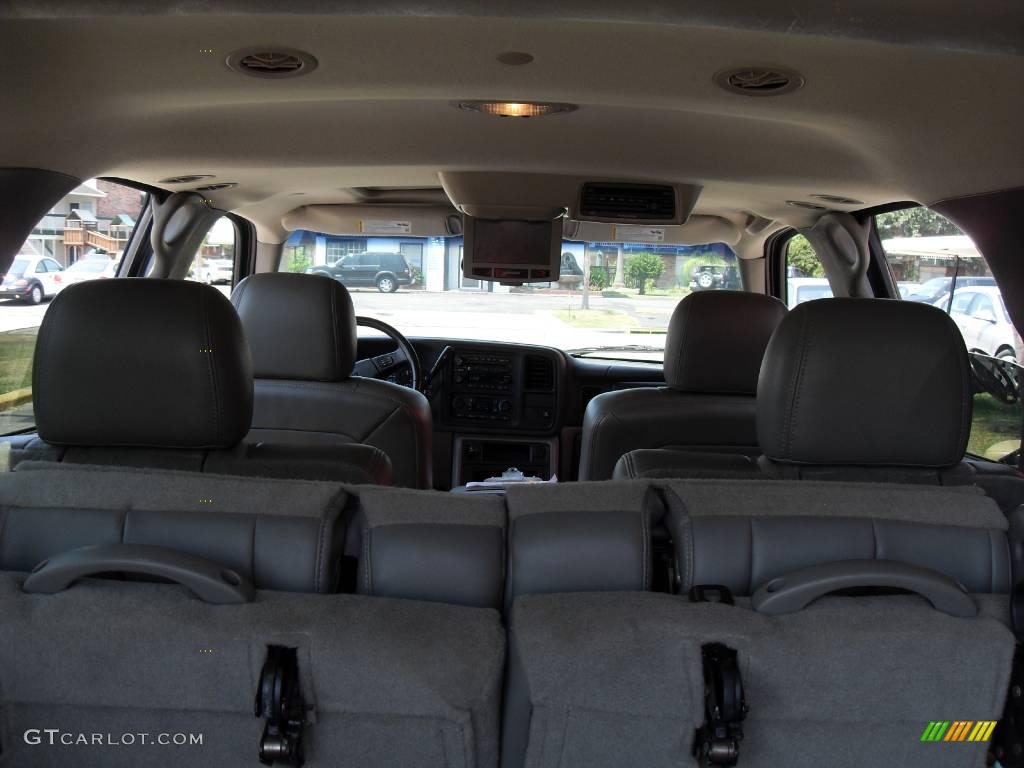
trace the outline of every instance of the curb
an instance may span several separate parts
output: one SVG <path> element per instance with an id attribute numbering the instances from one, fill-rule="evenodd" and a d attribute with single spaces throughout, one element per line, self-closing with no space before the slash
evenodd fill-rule
<path id="1" fill-rule="evenodd" d="M 32 391 L 30 387 L 11 391 L 0 395 L 0 411 L 9 410 L 19 405 L 26 403 L 32 399 Z"/>

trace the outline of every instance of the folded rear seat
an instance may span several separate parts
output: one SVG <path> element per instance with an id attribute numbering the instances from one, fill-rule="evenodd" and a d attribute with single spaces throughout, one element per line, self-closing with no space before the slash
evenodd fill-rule
<path id="1" fill-rule="evenodd" d="M 932 721 L 971 721 L 970 731 L 1002 716 L 1015 645 L 1010 623 L 1011 554 L 1020 547 L 1018 530 L 1010 547 L 1006 519 L 994 502 L 975 489 L 870 484 L 763 481 L 679 480 L 658 485 L 665 504 L 634 505 L 622 514 L 633 519 L 634 535 L 618 534 L 616 544 L 581 538 L 548 562 L 547 583 L 514 595 L 510 621 L 510 668 L 506 708 L 504 766 L 697 766 L 702 743 L 729 765 L 730 733 L 714 741 L 697 737 L 709 720 L 704 681 L 729 678 L 733 651 L 749 712 L 731 723 L 741 730 L 738 766 L 984 766 L 988 739 L 936 744 L 921 739 Z M 675 584 L 670 593 L 653 593 L 643 575 L 656 566 L 636 529 L 666 526 L 674 543 Z M 510 583 L 521 583 L 516 566 L 530 562 L 536 540 L 518 536 L 516 498 L 510 493 Z M 545 526 L 555 538 L 564 528 L 564 514 L 544 511 L 531 516 L 535 535 Z M 588 584 L 572 573 L 587 572 Z"/>
<path id="2" fill-rule="evenodd" d="M 286 708 L 273 710 L 280 718 L 253 717 L 258 690 L 277 675 L 297 679 L 305 725 L 299 729 L 307 766 L 497 766 L 505 635 L 498 609 L 500 599 L 503 569 L 504 512 L 499 500 L 467 497 L 425 507 L 426 494 L 303 481 L 228 478 L 173 472 L 34 464 L 0 476 L 0 649 L 0 766 L 255 765 L 262 743 L 269 753 L 275 746 L 275 728 L 286 731 Z M 90 744 L 94 733 L 118 739 L 124 734 L 201 734 L 201 746 L 133 745 L 115 747 Z M 366 577 L 357 594 L 315 594 L 334 590 L 344 551 L 353 542 Z M 59 729 L 58 743 L 28 744 L 22 734 L 37 728 Z M 439 557 L 424 559 L 416 538 L 437 542 L 450 537 Z M 113 571 L 125 575 L 123 580 L 88 578 Z M 354 493 L 368 491 L 368 505 L 362 510 Z"/>

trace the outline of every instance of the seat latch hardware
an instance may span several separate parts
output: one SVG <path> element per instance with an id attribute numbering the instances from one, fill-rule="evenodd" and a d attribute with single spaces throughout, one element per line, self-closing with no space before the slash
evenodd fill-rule
<path id="1" fill-rule="evenodd" d="M 734 605 L 735 601 L 730 589 L 723 585 L 695 585 L 690 588 L 688 595 L 690 602 L 702 602 L 719 603 L 727 605 Z"/>
<path id="2" fill-rule="evenodd" d="M 302 745 L 302 734 L 306 721 L 305 703 L 301 693 L 296 649 L 270 645 L 261 673 L 255 707 L 255 715 L 266 720 L 259 747 L 259 760 L 264 765 L 302 766 L 304 761 Z"/>
<path id="3" fill-rule="evenodd" d="M 748 713 L 736 651 L 720 643 L 702 645 L 702 655 L 704 678 L 704 695 L 705 723 L 697 730 L 693 751 L 701 766 L 736 766 L 739 758 L 739 743 L 743 737 L 742 722 Z"/>
<path id="4" fill-rule="evenodd" d="M 990 752 L 1003 768 L 1024 768 L 1024 646 L 1018 643 L 1014 655 L 1010 680 L 1010 687 L 1006 700 L 1002 717 L 995 728 L 990 746 Z"/>

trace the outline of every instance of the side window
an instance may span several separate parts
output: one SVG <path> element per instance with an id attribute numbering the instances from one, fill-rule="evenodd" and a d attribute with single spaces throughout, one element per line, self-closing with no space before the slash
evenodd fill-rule
<path id="1" fill-rule="evenodd" d="M 224 216 L 215 221 L 207 233 L 190 266 L 186 279 L 202 282 L 215 286 L 226 295 L 230 295 L 234 279 L 237 230 L 230 218 Z"/>
<path id="2" fill-rule="evenodd" d="M 825 274 L 824 268 L 810 242 L 802 234 L 795 234 L 786 244 L 786 303 L 791 309 L 801 303 L 811 300 L 832 297 L 832 291 Z"/>
<path id="3" fill-rule="evenodd" d="M 49 300 L 70 284 L 114 276 L 147 199 L 146 194 L 134 188 L 102 179 L 90 179 L 82 183 L 58 201 L 36 225 L 7 268 L 0 287 L 0 434 L 31 431 L 35 425 L 31 386 L 32 366 L 37 332 Z"/>
<path id="4" fill-rule="evenodd" d="M 967 452 L 989 459 L 1017 463 L 1014 457 L 1021 445 L 1022 410 L 1020 400 L 1020 387 L 1024 374 L 1017 364 L 1022 352 L 1021 338 L 1008 316 L 1000 291 L 984 258 L 971 239 L 953 223 L 938 213 L 920 206 L 877 214 L 875 224 L 889 267 L 903 300 L 930 304 L 948 312 L 959 330 L 970 353 L 974 394 L 972 429 Z"/>
<path id="5" fill-rule="evenodd" d="M 968 314 L 970 310 L 971 305 L 975 298 L 975 294 L 966 292 L 956 294 L 951 304 L 948 301 L 948 292 L 945 296 L 946 300 L 944 304 L 940 298 L 939 304 L 944 308 L 948 304 L 950 313 L 963 314 Z"/>

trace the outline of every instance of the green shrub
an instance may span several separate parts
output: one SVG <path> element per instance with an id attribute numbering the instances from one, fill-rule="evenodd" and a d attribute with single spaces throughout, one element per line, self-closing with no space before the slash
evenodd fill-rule
<path id="1" fill-rule="evenodd" d="M 640 295 L 644 295 L 648 280 L 655 281 L 664 272 L 664 263 L 660 256 L 646 252 L 627 257 L 625 268 L 627 281 L 636 286 Z"/>

